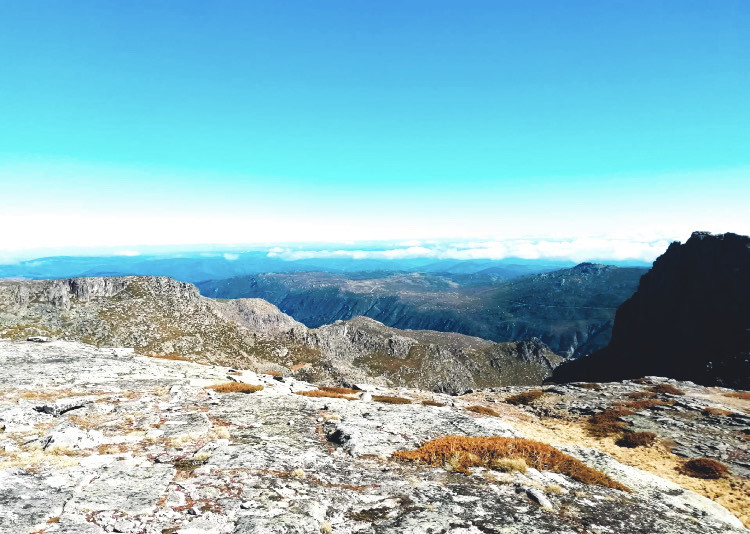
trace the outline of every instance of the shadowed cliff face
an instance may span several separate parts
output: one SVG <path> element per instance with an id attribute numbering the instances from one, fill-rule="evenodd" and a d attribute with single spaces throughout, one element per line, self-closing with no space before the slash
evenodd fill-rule
<path id="1" fill-rule="evenodd" d="M 555 371 L 553 379 L 557 381 L 618 379 L 648 375 L 659 375 L 691 380 L 703 384 L 715 384 L 750 389 L 750 238 L 729 233 L 717 236 L 696 231 L 685 244 L 673 243 L 641 280 L 638 291 L 617 310 L 611 343 L 604 349 L 586 358 L 566 364 Z"/>

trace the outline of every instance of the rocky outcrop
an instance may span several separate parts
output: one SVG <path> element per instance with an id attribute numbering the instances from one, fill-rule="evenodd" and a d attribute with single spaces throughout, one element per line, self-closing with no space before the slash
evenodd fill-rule
<path id="1" fill-rule="evenodd" d="M 722 505 L 704 496 L 718 493 L 709 481 L 694 491 L 647 469 L 655 467 L 647 460 L 639 469 L 631 460 L 621 461 L 591 444 L 569 444 L 561 431 L 548 443 L 627 486 L 633 492 L 582 483 L 566 474 L 528 468 L 471 468 L 467 474 L 454 470 L 450 463 L 436 467 L 394 460 L 394 452 L 413 449 L 436 437 L 454 434 L 471 437 L 537 437 L 548 421 L 535 413 L 561 406 L 598 410 L 639 384 L 605 384 L 597 391 L 568 385 L 547 393 L 551 401 L 519 410 L 501 401 L 517 389 L 486 390 L 459 398 L 416 390 L 375 388 L 351 399 L 313 398 L 295 394 L 315 389 L 309 384 L 291 377 L 280 379 L 225 367 L 166 360 L 70 342 L 40 344 L 0 340 L 0 457 L 0 533 L 144 534 L 185 533 L 242 534 L 342 532 L 413 533 L 463 533 L 658 532 L 664 534 L 747 533 L 740 520 Z M 747 483 L 731 473 L 733 512 L 747 511 Z M 205 387 L 233 381 L 264 386 L 256 394 L 220 393 Z M 706 389 L 678 383 L 689 390 L 685 404 L 705 404 Z M 467 410 L 477 404 L 489 405 L 502 414 L 496 417 Z M 404 405 L 373 402 L 377 395 L 409 399 Z"/>
<path id="2" fill-rule="evenodd" d="M 714 384 L 750 389 L 750 237 L 729 233 L 718 236 L 696 231 L 685 244 L 673 243 L 663 255 L 656 260 L 652 269 L 642 278 L 637 292 L 618 309 L 611 341 L 607 347 L 589 357 L 568 363 L 555 370 L 555 381 L 586 380 L 614 380 L 651 374 L 691 380 L 704 384 Z"/>
<path id="3" fill-rule="evenodd" d="M 52 337 L 82 341 L 101 346 L 129 346 L 144 354 L 173 354 L 196 361 L 284 372 L 293 367 L 303 367 L 306 378 L 313 381 L 358 382 L 411 386 L 459 394 L 469 389 L 510 384 L 540 384 L 562 360 L 537 341 L 530 350 L 526 344 L 498 343 L 458 334 L 394 329 L 371 319 L 357 318 L 310 330 L 262 299 L 213 299 L 201 296 L 194 286 L 163 277 L 121 277 L 42 281 L 0 282 L 0 336 L 21 339 L 32 337 Z"/>

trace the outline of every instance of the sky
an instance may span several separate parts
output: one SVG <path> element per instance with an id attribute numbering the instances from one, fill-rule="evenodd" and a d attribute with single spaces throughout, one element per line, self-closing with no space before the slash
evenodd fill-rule
<path id="1" fill-rule="evenodd" d="M 595 249 L 616 258 L 653 259 L 672 240 L 685 240 L 693 230 L 750 234 L 750 31 L 750 4 L 744 0 L 594 2 L 564 1 L 389 1 L 181 2 L 21 1 L 0 2 L 0 258 L 103 247 L 134 253 L 146 246 L 209 244 L 266 244 L 273 250 L 288 243 L 343 243 L 352 249 L 358 241 L 453 242 L 512 254 L 520 242 L 542 257 L 586 256 Z M 335 249 L 309 246 L 320 254 Z"/>

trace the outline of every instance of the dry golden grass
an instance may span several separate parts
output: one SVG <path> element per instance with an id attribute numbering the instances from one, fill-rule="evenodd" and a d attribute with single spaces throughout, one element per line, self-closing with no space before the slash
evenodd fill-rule
<path id="1" fill-rule="evenodd" d="M 338 387 L 320 386 L 317 388 L 321 391 L 336 393 L 348 395 L 356 395 L 362 392 L 361 391 L 343 387 Z"/>
<path id="2" fill-rule="evenodd" d="M 299 364 L 292 365 L 290 368 L 291 371 L 297 371 L 301 369 L 307 365 L 306 363 L 297 363 Z"/>
<path id="3" fill-rule="evenodd" d="M 635 412 L 627 408 L 621 407 L 614 407 L 593 415 L 587 419 L 587 423 L 588 431 L 591 436 L 600 437 L 615 435 L 621 434 L 630 424 L 626 422 L 620 421 L 619 418 L 628 415 L 633 415 Z"/>
<path id="4" fill-rule="evenodd" d="M 648 391 L 642 391 L 638 392 L 632 392 L 627 394 L 626 396 L 627 398 L 636 400 L 648 398 L 652 398 L 656 396 L 656 393 L 655 393 Z"/>
<path id="5" fill-rule="evenodd" d="M 283 375 L 281 372 L 275 371 L 266 371 L 262 373 L 269 376 L 278 377 L 283 377 Z"/>
<path id="6" fill-rule="evenodd" d="M 707 407 L 701 412 L 707 416 L 715 416 L 719 417 L 728 416 L 732 414 L 733 412 L 729 410 L 711 407 Z"/>
<path id="7" fill-rule="evenodd" d="M 324 391 L 319 389 L 320 390 L 304 391 L 296 392 L 297 396 L 298 395 L 314 398 L 320 398 L 324 397 L 331 398 L 339 398 L 349 400 L 355 400 L 354 397 L 348 396 L 341 393 L 332 392 L 328 391 Z"/>
<path id="8" fill-rule="evenodd" d="M 262 385 L 254 385 L 237 382 L 228 382 L 230 383 L 219 384 L 211 386 L 207 386 L 206 389 L 210 389 L 220 393 L 252 393 L 260 391 L 264 389 Z"/>
<path id="9" fill-rule="evenodd" d="M 378 402 L 392 404 L 408 404 L 412 403 L 412 400 L 400 397 L 386 396 L 373 395 L 371 400 Z"/>
<path id="10" fill-rule="evenodd" d="M 422 400 L 422 405 L 428 406 L 443 407 L 445 406 L 445 404 L 437 401 L 431 400 Z"/>
<path id="11" fill-rule="evenodd" d="M 729 472 L 728 467 L 722 463 L 708 458 L 698 458 L 687 461 L 677 469 L 682 473 L 695 478 L 708 479 L 719 479 L 727 476 Z"/>
<path id="12" fill-rule="evenodd" d="M 681 473 L 678 469 L 685 460 L 671 453 L 671 448 L 665 445 L 665 440 L 658 440 L 652 447 L 625 448 L 617 446 L 614 437 L 594 437 L 589 434 L 585 420 L 564 421 L 559 419 L 544 418 L 538 419 L 528 414 L 518 414 L 522 418 L 513 422 L 513 426 L 529 438 L 566 445 L 593 447 L 612 456 L 621 463 L 639 468 L 664 478 L 717 502 L 729 510 L 742 521 L 745 526 L 750 528 L 750 480 L 730 475 L 726 478 L 714 479 L 702 479 L 690 477 Z"/>
<path id="13" fill-rule="evenodd" d="M 429 441 L 419 448 L 411 451 L 398 451 L 393 456 L 398 459 L 423 462 L 433 466 L 450 466 L 453 470 L 469 474 L 468 468 L 477 466 L 492 468 L 493 464 L 508 459 L 523 459 L 528 466 L 536 469 L 561 473 L 581 482 L 630 491 L 629 489 L 600 472 L 588 467 L 578 460 L 545 443 L 522 438 L 449 436 Z"/>
<path id="14" fill-rule="evenodd" d="M 652 432 L 626 432 L 621 438 L 616 441 L 616 444 L 621 447 L 635 448 L 636 447 L 651 446 L 656 440 L 656 434 Z"/>
<path id="15" fill-rule="evenodd" d="M 742 391 L 735 391 L 737 392 L 733 392 L 725 393 L 724 396 L 743 400 L 747 400 L 750 401 L 750 392 Z"/>
<path id="16" fill-rule="evenodd" d="M 514 405 L 528 405 L 542 397 L 545 393 L 540 389 L 536 389 L 507 397 L 504 402 Z"/>
<path id="17" fill-rule="evenodd" d="M 619 406 L 631 409 L 635 411 L 641 411 L 656 406 L 660 406 L 673 405 L 675 401 L 665 401 L 657 399 L 649 398 L 642 398 L 644 399 L 633 400 L 619 403 L 615 406 Z"/>
<path id="18" fill-rule="evenodd" d="M 171 353 L 167 354 L 148 354 L 148 356 L 161 359 L 170 360 L 186 361 L 190 361 L 189 359 L 182 356 L 177 353 Z"/>
<path id="19" fill-rule="evenodd" d="M 478 405 L 473 405 L 475 406 L 470 406 L 466 408 L 466 410 L 483 415 L 487 415 L 499 418 L 500 414 L 494 410 L 490 408 Z"/>
<path id="20" fill-rule="evenodd" d="M 242 374 L 242 372 L 240 371 L 233 370 L 228 372 L 228 375 L 235 376 L 241 376 Z"/>
<path id="21" fill-rule="evenodd" d="M 659 394 L 681 395 L 685 395 L 685 392 L 676 387 L 669 384 L 657 384 L 648 388 L 651 392 Z"/>

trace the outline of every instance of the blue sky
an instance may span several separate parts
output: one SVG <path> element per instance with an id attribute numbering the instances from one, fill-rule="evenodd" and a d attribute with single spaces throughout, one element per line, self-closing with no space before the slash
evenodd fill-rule
<path id="1" fill-rule="evenodd" d="M 0 225 L 26 230 L 0 236 L 0 249 L 212 243 L 265 243 L 413 239 L 613 239 L 652 243 L 685 238 L 694 229 L 749 233 L 750 167 L 750 5 L 744 1 L 532 2 L 431 2 L 391 2 L 3 2 L 0 6 L 0 54 Z"/>

